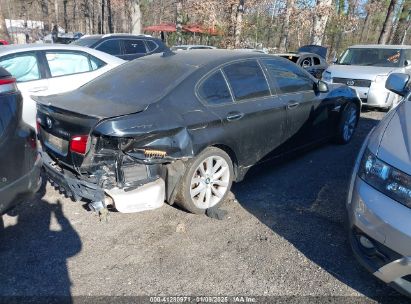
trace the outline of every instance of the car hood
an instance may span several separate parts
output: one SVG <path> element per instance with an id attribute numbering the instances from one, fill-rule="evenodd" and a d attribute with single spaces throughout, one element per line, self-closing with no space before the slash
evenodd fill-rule
<path id="1" fill-rule="evenodd" d="M 382 134 L 380 144 L 377 153 L 378 158 L 398 169 L 410 175 L 411 175 L 411 102 L 402 102 L 391 114 L 391 118 L 385 124 L 385 128 L 381 129 Z"/>
<path id="2" fill-rule="evenodd" d="M 351 65 L 340 65 L 336 64 L 331 66 L 327 68 L 327 71 L 330 72 L 332 77 L 346 78 L 365 79 L 374 81 L 377 75 L 387 75 L 398 68 L 388 67 L 365 66 Z"/>

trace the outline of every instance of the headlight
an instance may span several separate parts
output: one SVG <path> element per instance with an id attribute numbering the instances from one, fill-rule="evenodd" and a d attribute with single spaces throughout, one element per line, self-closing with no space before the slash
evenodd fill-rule
<path id="1" fill-rule="evenodd" d="M 363 156 L 358 174 L 360 178 L 373 187 L 389 197 L 406 206 L 411 208 L 411 176 L 394 168 L 380 160 L 367 149 Z"/>
<path id="2" fill-rule="evenodd" d="M 332 80 L 331 73 L 327 71 L 324 71 L 322 75 L 322 80 L 327 82 L 331 82 Z"/>
<path id="3" fill-rule="evenodd" d="M 378 83 L 385 83 L 388 77 L 387 75 L 377 75 L 375 79 L 375 82 Z"/>

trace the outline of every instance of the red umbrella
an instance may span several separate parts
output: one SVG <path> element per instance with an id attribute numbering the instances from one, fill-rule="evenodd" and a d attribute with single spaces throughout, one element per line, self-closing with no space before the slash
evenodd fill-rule
<path id="1" fill-rule="evenodd" d="M 144 31 L 155 32 L 176 32 L 176 25 L 173 23 L 163 23 L 165 24 L 161 24 L 149 26 L 144 28 Z"/>

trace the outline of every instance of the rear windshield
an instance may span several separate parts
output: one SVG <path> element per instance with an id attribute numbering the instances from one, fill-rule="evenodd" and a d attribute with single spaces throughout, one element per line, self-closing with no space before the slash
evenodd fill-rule
<path id="1" fill-rule="evenodd" d="M 149 104 L 155 102 L 166 94 L 196 69 L 196 67 L 181 62 L 168 57 L 164 58 L 160 56 L 149 56 L 126 63 L 106 73 L 81 87 L 80 90 L 84 94 L 92 96 L 98 99 L 109 100 L 114 103 L 131 105 L 136 104 Z"/>
<path id="2" fill-rule="evenodd" d="M 71 43 L 72 44 L 80 46 L 89 47 L 94 44 L 100 40 L 102 39 L 100 38 L 93 38 L 89 37 L 91 38 L 84 38 L 76 40 Z"/>
<path id="3" fill-rule="evenodd" d="M 350 48 L 345 51 L 339 60 L 337 64 L 346 65 L 374 66 L 381 67 L 400 67 L 401 54 L 401 50 L 397 49 L 368 48 Z"/>
<path id="4" fill-rule="evenodd" d="M 298 56 L 288 55 L 282 55 L 281 57 L 285 58 L 295 63 L 297 63 L 297 62 L 299 58 Z"/>

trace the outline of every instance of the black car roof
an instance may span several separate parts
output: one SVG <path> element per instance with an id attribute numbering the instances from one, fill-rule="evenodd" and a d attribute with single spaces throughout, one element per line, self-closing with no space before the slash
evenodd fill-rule
<path id="1" fill-rule="evenodd" d="M 231 50 L 223 50 L 215 49 L 211 50 L 205 49 L 200 49 L 198 50 L 193 50 L 189 52 L 183 52 L 161 53 L 148 56 L 138 59 L 139 60 L 152 60 L 157 57 L 162 57 L 169 61 L 173 61 L 177 64 L 186 64 L 194 66 L 199 67 L 207 65 L 213 65 L 217 66 L 222 64 L 226 62 L 237 60 L 255 58 L 268 58 L 279 59 L 274 56 L 261 53 L 253 52 L 246 52 Z M 165 56 L 162 54 L 172 54 Z"/>

